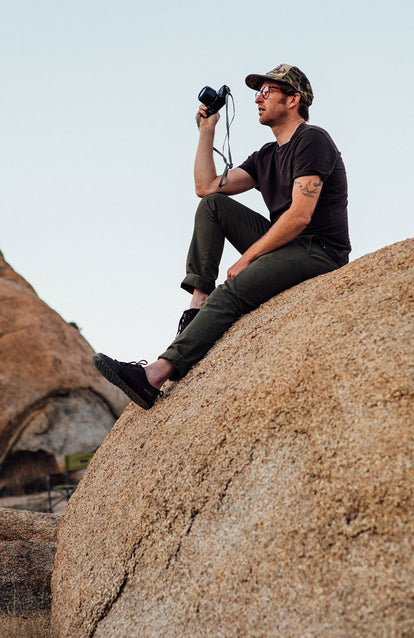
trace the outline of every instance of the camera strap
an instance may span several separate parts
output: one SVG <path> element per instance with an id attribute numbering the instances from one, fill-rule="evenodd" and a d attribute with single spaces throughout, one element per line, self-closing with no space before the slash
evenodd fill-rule
<path id="1" fill-rule="evenodd" d="M 225 168 L 223 173 L 219 185 L 219 189 L 227 183 L 227 178 L 229 170 L 233 168 L 233 164 L 230 146 L 230 127 L 234 119 L 235 115 L 235 109 L 233 96 L 229 93 L 225 98 L 226 120 L 226 133 L 222 148 L 222 153 L 215 148 L 212 149 L 217 152 L 223 159 L 225 164 Z M 231 120 L 229 120 L 229 96 L 232 100 L 233 110 L 233 114 Z M 227 142 L 228 160 L 224 153 L 226 142 Z"/>
<path id="2" fill-rule="evenodd" d="M 230 146 L 230 127 L 234 119 L 235 115 L 235 109 L 233 96 L 230 93 L 225 96 L 226 122 L 226 133 L 221 152 L 217 148 L 213 147 L 213 151 L 214 151 L 222 157 L 225 164 L 225 168 L 220 180 L 219 189 L 227 183 L 227 176 L 229 171 L 233 166 L 231 151 Z M 232 100 L 233 112 L 231 119 L 231 121 L 229 117 L 229 96 Z M 225 150 L 226 143 L 227 141 L 228 160 L 225 154 Z M 197 116 L 197 123 L 199 129 L 200 116 Z"/>

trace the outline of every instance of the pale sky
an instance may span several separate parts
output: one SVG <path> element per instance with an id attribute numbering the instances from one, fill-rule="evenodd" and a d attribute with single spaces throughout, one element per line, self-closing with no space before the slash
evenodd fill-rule
<path id="1" fill-rule="evenodd" d="M 198 134 L 194 118 L 198 105 L 197 96 L 202 86 L 231 86 L 237 114 L 231 130 L 231 148 L 235 166 L 273 137 L 270 129 L 259 124 L 253 93 L 244 83 L 246 74 L 267 72 L 282 62 L 299 66 L 309 78 L 316 96 L 310 111 L 310 122 L 328 130 L 342 153 L 349 179 L 349 217 L 353 259 L 414 235 L 412 208 L 414 82 L 412 78 L 414 6 L 411 0 L 378 3 L 352 0 L 345 2 L 235 2 L 198 4 L 184 0 L 177 6 L 166 0 L 150 3 L 127 0 L 0 0 L 1 210 L 1 248 L 7 261 L 33 285 L 40 297 L 68 321 L 75 321 L 93 348 L 121 360 L 154 359 L 173 340 L 179 318 L 191 297 L 178 287 L 185 273 L 185 259 L 198 200 L 193 187 L 193 163 Z M 236 198 L 263 214 L 267 212 L 259 193 L 253 191 Z M 224 255 L 221 278 L 238 256 L 230 249 Z M 216 144 L 220 149 L 224 139 L 224 117 L 217 127 Z M 216 162 L 221 173 L 222 160 Z"/>

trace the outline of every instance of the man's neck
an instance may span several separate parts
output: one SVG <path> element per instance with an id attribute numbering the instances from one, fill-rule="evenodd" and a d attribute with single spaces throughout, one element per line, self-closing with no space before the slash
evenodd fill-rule
<path id="1" fill-rule="evenodd" d="M 272 130 L 280 147 L 288 142 L 289 142 L 294 133 L 299 126 L 304 122 L 303 118 L 298 117 L 291 121 L 279 125 L 275 125 Z"/>

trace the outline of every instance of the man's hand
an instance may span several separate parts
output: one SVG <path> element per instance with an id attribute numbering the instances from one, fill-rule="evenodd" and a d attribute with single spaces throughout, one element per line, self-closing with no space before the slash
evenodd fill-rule
<path id="1" fill-rule="evenodd" d="M 207 117 L 206 112 L 208 107 L 202 104 L 201 104 L 198 111 L 197 110 L 196 119 L 197 123 L 200 129 L 203 128 L 210 129 L 214 130 L 220 118 L 220 114 L 216 113 Z"/>
<path id="2" fill-rule="evenodd" d="M 227 272 L 227 279 L 231 279 L 237 275 L 248 266 L 251 262 L 245 255 L 241 255 L 243 256 L 229 268 Z"/>

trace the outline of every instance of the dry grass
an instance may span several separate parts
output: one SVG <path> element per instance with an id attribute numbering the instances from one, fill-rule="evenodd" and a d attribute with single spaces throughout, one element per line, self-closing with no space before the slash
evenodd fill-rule
<path id="1" fill-rule="evenodd" d="M 38 612 L 34 612 L 30 616 L 24 617 L 18 615 L 14 613 L 8 614 L 0 613 L 0 638 L 56 638 L 50 627 L 50 619 L 49 614 Z"/>

